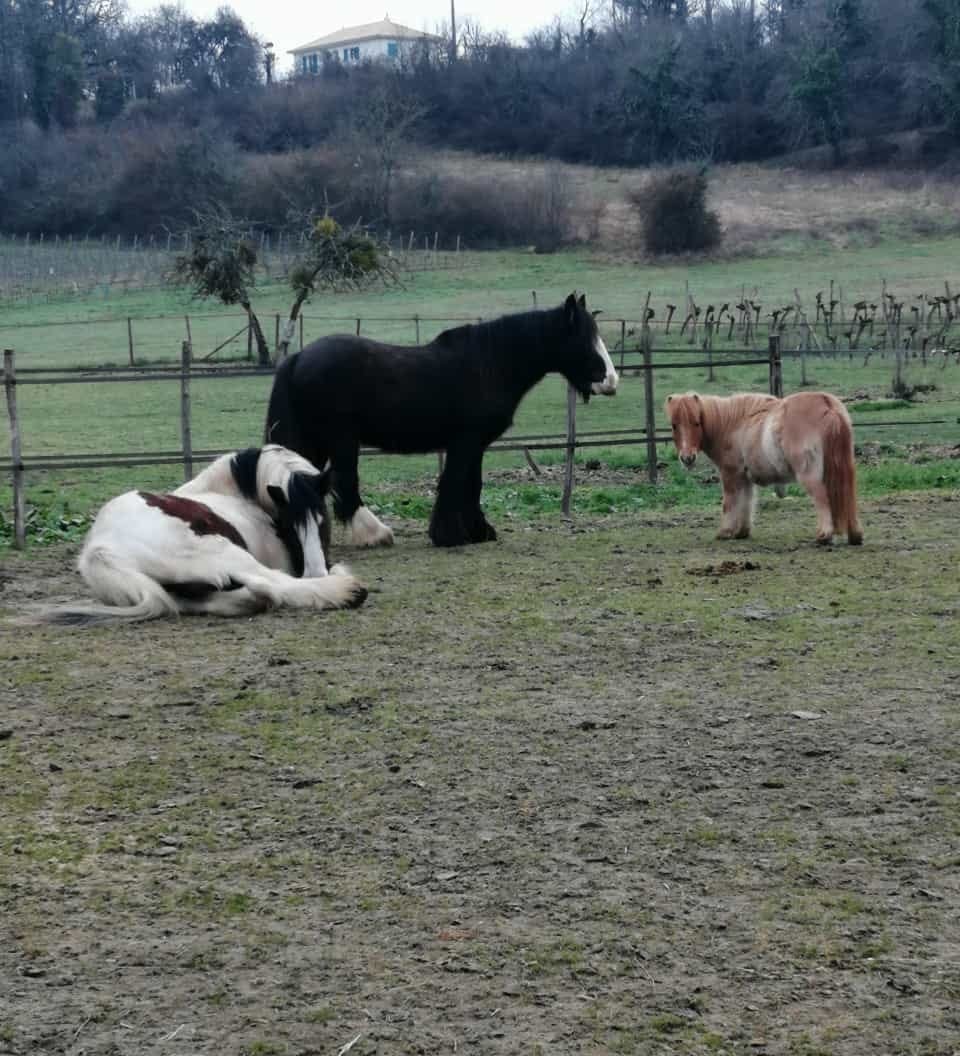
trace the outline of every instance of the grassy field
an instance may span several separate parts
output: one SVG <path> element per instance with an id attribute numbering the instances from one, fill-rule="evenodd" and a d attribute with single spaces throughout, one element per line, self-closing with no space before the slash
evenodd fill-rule
<path id="1" fill-rule="evenodd" d="M 252 1056 L 335 1054 L 354 1039 L 353 1056 L 440 1053 L 659 1056 L 953 1056 L 960 1033 L 960 793 L 956 497 L 926 494 L 865 502 L 866 546 L 825 551 L 812 546 L 813 515 L 806 500 L 764 498 L 753 541 L 717 544 L 713 509 L 502 523 L 499 544 L 440 553 L 427 545 L 419 522 L 400 521 L 394 550 L 344 554 L 373 590 L 362 610 L 313 618 L 290 613 L 229 622 L 198 619 L 87 632 L 0 626 L 0 898 L 6 939 L 0 946 L 0 1049 L 15 1056 L 34 1054 Z M 76 548 L 59 546 L 4 561 L 0 617 L 76 594 L 67 570 Z"/>
<path id="2" fill-rule="evenodd" d="M 768 306 L 789 303 L 796 285 L 812 307 L 813 294 L 835 277 L 848 302 L 878 293 L 882 274 L 901 297 L 940 290 L 951 275 L 958 240 L 899 243 L 885 246 L 780 256 L 764 260 L 643 268 L 573 251 L 548 257 L 521 253 L 470 256 L 461 270 L 414 273 L 401 289 L 330 297 L 312 306 L 305 325 L 306 340 L 326 331 L 352 329 L 360 316 L 365 332 L 381 338 L 414 342 L 413 315 L 422 315 L 421 338 L 425 341 L 450 322 L 530 307 L 534 290 L 541 305 L 557 304 L 571 288 L 586 289 L 591 306 L 601 307 L 606 343 L 614 349 L 622 336 L 618 318 L 638 319 L 647 290 L 662 321 L 667 303 L 683 304 L 685 283 L 702 304 L 738 300 L 743 289 Z M 960 434 L 960 367 L 955 356 L 907 360 L 906 377 L 909 383 L 930 388 L 913 404 L 886 403 L 894 371 L 890 350 L 873 354 L 865 366 L 863 349 L 808 361 L 808 383 L 851 398 L 858 439 L 872 454 L 862 473 L 865 488 L 957 486 L 956 461 L 945 460 Z M 127 296 L 121 317 L 104 318 L 102 305 L 86 301 L 86 325 L 49 325 L 83 317 L 74 301 L 3 312 L 0 341 L 17 349 L 19 367 L 119 363 L 127 359 L 127 316 L 133 318 L 139 359 L 174 360 L 186 329 L 181 315 L 188 312 L 198 357 L 237 330 L 243 319 L 191 303 L 173 291 L 145 291 Z M 25 455 L 133 450 L 177 450 L 180 444 L 177 383 L 22 387 L 19 392 Z M 134 485 L 170 486 L 179 480 L 176 466 L 130 471 L 92 471 L 28 476 L 35 539 L 83 530 L 85 515 L 112 494 Z M 580 451 L 580 465 L 599 463 L 612 473 L 602 478 L 581 477 L 580 508 L 629 509 L 682 502 L 717 500 L 708 470 L 697 483 L 667 479 L 667 487 L 653 490 L 643 485 L 644 451 L 635 447 Z M 192 440 L 197 450 L 243 447 L 261 437 L 269 380 L 253 378 L 194 383 Z M 386 514 L 425 515 L 435 474 L 435 458 L 365 459 L 362 476 L 370 503 Z M 559 488 L 549 480 L 537 483 L 519 454 L 490 455 L 485 502 L 492 511 L 525 516 L 558 509 Z M 717 381 L 709 384 L 705 370 L 665 370 L 656 374 L 657 405 L 668 392 L 692 388 L 720 392 L 767 388 L 766 367 L 722 368 L 719 352 Z M 578 413 L 581 431 L 643 426 L 643 389 L 639 378 L 627 378 L 615 400 L 596 399 Z M 522 404 L 514 432 L 563 433 L 565 393 L 561 379 L 549 378 Z M 264 316 L 287 305 L 282 288 L 264 288 L 259 301 Z M 788 354 L 784 366 L 785 391 L 795 391 L 801 380 L 800 360 Z M 547 451 L 537 457 L 548 470 L 562 457 Z M 889 461 L 903 462 L 906 447 L 923 446 L 895 471 Z M 9 486 L 0 485 L 0 509 L 9 510 Z M 680 321 L 674 322 L 669 341 L 677 343 Z M 896 425 L 942 419 L 942 425 Z M 658 332 L 657 346 L 668 340 Z"/>

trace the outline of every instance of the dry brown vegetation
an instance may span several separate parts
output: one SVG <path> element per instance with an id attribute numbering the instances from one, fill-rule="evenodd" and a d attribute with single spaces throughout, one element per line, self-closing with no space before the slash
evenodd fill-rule
<path id="1" fill-rule="evenodd" d="M 823 240 L 840 247 L 880 238 L 883 234 L 926 235 L 954 233 L 960 223 L 960 188 L 950 176 L 911 169 L 812 171 L 800 167 L 788 168 L 745 164 L 713 166 L 710 170 L 710 207 L 718 211 L 724 231 L 724 252 L 739 256 L 763 249 L 765 243 L 790 236 Z M 601 168 L 542 160 L 514 160 L 449 153 L 435 154 L 428 162 L 441 179 L 471 178 L 508 187 L 544 180 L 549 172 L 560 174 L 570 195 L 570 236 L 577 241 L 596 241 L 603 249 L 640 251 L 640 220 L 629 196 L 642 188 L 654 170 L 643 168 Z"/>

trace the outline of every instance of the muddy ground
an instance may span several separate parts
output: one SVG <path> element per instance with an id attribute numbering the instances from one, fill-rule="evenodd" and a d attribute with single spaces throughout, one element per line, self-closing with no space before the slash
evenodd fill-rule
<path id="1" fill-rule="evenodd" d="M 764 498 L 753 542 L 716 543 L 714 510 L 501 527 L 500 543 L 444 553 L 428 549 L 420 524 L 401 525 L 394 550 L 347 555 L 374 590 L 361 611 L 313 616 L 282 613 L 239 621 L 197 619 L 87 632 L 5 626 L 0 633 L 0 1053 L 147 1056 L 442 1053 L 946 1054 L 960 1052 L 960 499 L 948 493 L 866 503 L 864 548 L 815 549 L 812 511 L 805 500 Z M 4 614 L 82 594 L 68 548 L 3 560 L 0 601 Z"/>

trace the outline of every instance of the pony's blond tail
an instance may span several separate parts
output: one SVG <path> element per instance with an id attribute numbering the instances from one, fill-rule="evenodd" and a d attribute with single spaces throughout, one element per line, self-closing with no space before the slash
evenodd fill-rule
<path id="1" fill-rule="evenodd" d="M 824 482 L 827 492 L 835 533 L 846 533 L 850 545 L 860 545 L 864 539 L 858 516 L 853 435 L 852 426 L 845 408 L 839 404 L 833 410 L 824 434 Z"/>

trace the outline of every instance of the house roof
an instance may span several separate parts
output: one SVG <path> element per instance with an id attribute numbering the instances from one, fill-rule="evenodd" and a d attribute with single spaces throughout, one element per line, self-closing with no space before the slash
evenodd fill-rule
<path id="1" fill-rule="evenodd" d="M 437 40 L 437 36 L 395 23 L 387 17 L 380 21 L 342 29 L 290 50 L 288 54 L 296 54 L 379 39 L 400 40 Z"/>

